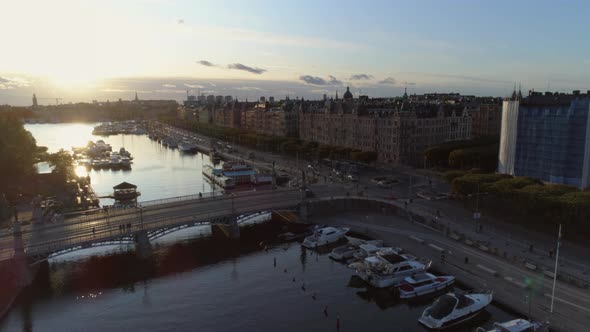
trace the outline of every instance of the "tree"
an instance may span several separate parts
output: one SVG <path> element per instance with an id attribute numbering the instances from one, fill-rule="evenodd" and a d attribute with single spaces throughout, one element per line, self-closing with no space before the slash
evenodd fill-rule
<path id="1" fill-rule="evenodd" d="M 51 166 L 54 167 L 52 173 L 59 174 L 66 180 L 71 178 L 74 174 L 73 159 L 70 153 L 62 149 L 61 148 L 58 152 L 50 154 L 48 157 L 48 161 Z"/>
<path id="2" fill-rule="evenodd" d="M 23 125 L 18 120 L 4 117 L 0 117 L 0 156 L 2 156 L 2 162 L 0 162 L 0 182 L 4 184 L 11 183 L 25 175 L 33 173 L 34 169 L 33 167 L 37 153 L 36 142 L 31 133 L 24 129 Z"/>

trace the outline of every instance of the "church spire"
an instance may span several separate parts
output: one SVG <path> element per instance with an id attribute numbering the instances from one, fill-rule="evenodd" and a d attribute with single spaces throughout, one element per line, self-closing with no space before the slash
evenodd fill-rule
<path id="1" fill-rule="evenodd" d="M 134 99 L 137 103 L 138 99 L 138 95 L 136 90 L 135 93 L 135 99 Z M 188 95 L 188 91 L 187 89 L 187 93 Z"/>

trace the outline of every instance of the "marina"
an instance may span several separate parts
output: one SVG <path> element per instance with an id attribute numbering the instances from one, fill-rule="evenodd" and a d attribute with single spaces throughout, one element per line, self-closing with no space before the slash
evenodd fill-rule
<path id="1" fill-rule="evenodd" d="M 105 151 L 121 153 L 121 147 L 133 157 L 130 169 L 125 167 L 102 167 L 106 162 L 96 168 L 88 165 L 88 160 L 80 155 L 77 159 L 79 163 L 75 170 L 78 176 L 89 177 L 92 189 L 96 196 L 105 197 L 113 195 L 113 187 L 123 182 L 128 182 L 136 185 L 141 193 L 139 201 L 149 201 L 166 198 L 209 192 L 220 189 L 215 187 L 202 176 L 202 170 L 205 165 L 213 165 L 209 156 L 201 153 L 188 154 L 162 146 L 159 142 L 149 139 L 147 135 L 120 134 L 103 137 L 92 135 L 93 128 L 98 124 L 90 123 L 63 123 L 59 124 L 26 124 L 25 128 L 31 132 L 39 145 L 47 146 L 50 152 L 56 152 L 60 149 L 74 152 L 71 147 L 82 147 L 86 149 L 89 141 L 96 142 L 102 139 Z M 111 198 L 100 198 L 100 206 L 113 205 L 115 201 Z M 72 135 L 55 135 L 56 132 L 66 132 Z M 112 147 L 109 151 L 107 146 Z"/>

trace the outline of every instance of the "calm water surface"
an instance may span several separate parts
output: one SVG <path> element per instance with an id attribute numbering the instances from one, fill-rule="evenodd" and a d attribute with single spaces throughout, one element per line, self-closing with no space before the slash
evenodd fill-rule
<path id="1" fill-rule="evenodd" d="M 50 152 L 55 152 L 61 149 L 71 151 L 71 147 L 85 146 L 89 140 L 96 141 L 101 139 L 112 146 L 113 151 L 117 151 L 122 147 L 129 151 L 134 158 L 131 171 L 115 170 L 93 170 L 87 171 L 85 167 L 80 167 L 75 171 L 80 175 L 89 174 L 93 188 L 100 195 L 106 195 L 112 193 L 112 187 L 124 181 L 136 184 L 142 195 L 138 200 L 142 201 L 209 192 L 213 190 L 210 185 L 202 176 L 202 166 L 211 164 L 209 156 L 201 154 L 184 154 L 176 149 L 170 149 L 163 146 L 159 143 L 151 140 L 145 135 L 116 135 L 105 137 L 91 135 L 95 124 L 67 123 L 69 124 L 26 124 L 24 128 L 31 132 L 39 145 L 48 147 Z M 111 199 L 102 199 L 101 204 L 113 204 Z"/>

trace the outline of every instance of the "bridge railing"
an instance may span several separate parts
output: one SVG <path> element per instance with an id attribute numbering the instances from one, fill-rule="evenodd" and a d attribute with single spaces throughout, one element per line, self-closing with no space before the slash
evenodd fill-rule
<path id="1" fill-rule="evenodd" d="M 193 195 L 189 195 L 173 197 L 163 199 L 159 199 L 139 202 L 139 206 L 145 207 L 164 204 L 168 204 L 170 203 L 187 201 L 191 200 L 204 199 L 215 198 L 224 196 L 224 191 L 215 191 L 213 192 L 201 193 L 201 195 L 197 194 Z"/>

